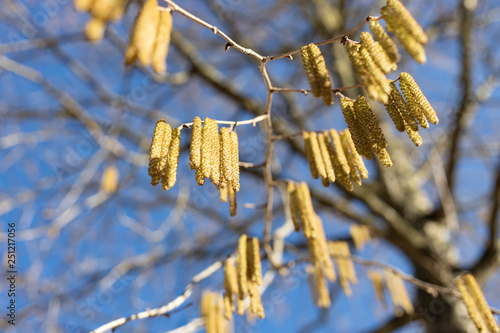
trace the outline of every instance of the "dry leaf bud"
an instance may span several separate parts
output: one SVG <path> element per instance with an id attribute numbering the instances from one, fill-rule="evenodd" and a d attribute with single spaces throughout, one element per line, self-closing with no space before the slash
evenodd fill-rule
<path id="1" fill-rule="evenodd" d="M 231 185 L 233 189 L 234 192 L 238 192 L 240 188 L 240 183 L 239 160 L 239 146 L 237 133 L 234 131 L 232 131 L 228 134 L 230 135 L 231 147 L 231 159 L 233 178 L 231 181 Z"/>
<path id="2" fill-rule="evenodd" d="M 386 23 L 387 30 L 394 32 L 396 36 L 408 53 L 419 63 L 426 63 L 426 58 L 425 51 L 421 43 L 419 43 L 412 33 L 408 29 L 405 22 L 401 21 L 396 17 L 393 14 L 388 7 L 384 7 L 381 9 L 381 13 Z"/>
<path id="3" fill-rule="evenodd" d="M 328 137 L 328 133 L 326 130 L 324 133 L 320 133 L 318 136 L 318 140 L 319 146 L 327 177 L 327 180 L 332 183 L 335 182 L 335 175 L 333 167 L 328 148 L 329 145 L 331 149 L 330 139 L 329 141 Z"/>
<path id="4" fill-rule="evenodd" d="M 369 26 L 372 32 L 388 56 L 390 60 L 394 63 L 398 62 L 400 58 L 400 55 L 398 51 L 396 46 L 385 30 L 380 24 L 377 19 L 371 19 L 369 22 Z"/>
<path id="5" fill-rule="evenodd" d="M 190 168 L 194 170 L 195 169 L 199 168 L 201 156 L 200 157 L 201 139 L 202 123 L 200 117 L 195 117 L 193 121 L 191 137 L 190 152 Z"/>
<path id="6" fill-rule="evenodd" d="M 293 222 L 294 226 L 296 232 L 300 231 L 299 213 L 298 198 L 296 184 L 293 182 L 288 182 L 287 185 L 287 190 L 289 202 L 291 218 Z"/>
<path id="7" fill-rule="evenodd" d="M 132 32 L 128 49 L 127 48 L 125 59 L 126 64 L 131 64 L 137 59 L 146 66 L 151 64 L 155 43 L 156 35 L 160 17 L 160 13 L 158 10 L 157 0 L 147 0 L 144 4 L 136 19 Z"/>
<path id="8" fill-rule="evenodd" d="M 305 153 L 309 166 L 311 174 L 314 179 L 317 179 L 319 176 L 318 171 L 316 167 L 316 165 L 314 161 L 313 153 L 311 141 L 310 134 L 309 132 L 303 132 L 303 136 L 305 149 Z"/>
<path id="9" fill-rule="evenodd" d="M 171 188 L 175 185 L 178 165 L 179 159 L 181 134 L 180 129 L 175 128 L 172 132 L 172 136 L 169 150 L 168 155 L 168 160 L 166 168 L 166 173 L 162 173 L 162 181 L 163 189 L 167 190 Z"/>
<path id="10" fill-rule="evenodd" d="M 424 114 L 430 123 L 434 124 L 434 125 L 438 124 L 439 120 L 437 116 L 435 111 L 426 98 L 417 84 L 409 73 L 404 72 L 400 74 L 400 80 L 405 82 L 408 86 L 414 98 L 419 105 Z"/>
<path id="11" fill-rule="evenodd" d="M 420 44 L 425 44 L 428 42 L 428 38 L 422 28 L 409 12 L 399 0 L 387 0 L 387 5 L 391 10 L 393 12 L 394 16 L 398 18 L 400 22 L 404 22 L 403 23 L 407 29 L 415 38 Z"/>
<path id="12" fill-rule="evenodd" d="M 366 49 L 377 66 L 382 70 L 385 75 L 396 69 L 394 64 L 389 58 L 387 54 L 380 44 L 374 41 L 370 33 L 366 32 L 362 32 L 360 38 L 361 43 Z"/>
<path id="13" fill-rule="evenodd" d="M 307 46 L 302 47 L 302 57 L 303 65 L 314 96 L 317 97 L 321 96 L 326 105 L 333 105 L 332 85 L 330 77 L 323 57 L 320 50 L 316 45 L 311 43 Z"/>
<path id="14" fill-rule="evenodd" d="M 426 128 L 430 127 L 426 118 L 420 105 L 413 95 L 412 91 L 408 83 L 405 81 L 400 80 L 400 87 L 406 101 L 409 109 L 412 113 L 416 120 L 417 120 L 421 127 Z"/>
<path id="15" fill-rule="evenodd" d="M 500 330 L 492 313 L 477 282 L 473 275 L 469 273 L 463 274 L 463 279 L 465 284 L 468 288 L 473 299 L 477 307 L 489 330 L 496 333 L 500 331 Z"/>
<path id="16" fill-rule="evenodd" d="M 115 165 L 110 165 L 105 168 L 105 169 L 102 176 L 101 183 L 101 190 L 104 192 L 108 194 L 112 194 L 116 192 L 117 190 L 119 178 L 119 174 L 118 170 Z"/>
<path id="17" fill-rule="evenodd" d="M 159 74 L 164 74 L 166 71 L 166 60 L 168 53 L 169 45 L 171 36 L 172 24 L 172 12 L 169 10 L 163 10 L 159 12 L 159 21 L 154 48 L 152 59 L 152 66 L 155 72 Z"/>
<path id="18" fill-rule="evenodd" d="M 477 307 L 474 301 L 465 284 L 462 276 L 459 276 L 456 281 L 458 289 L 462 297 L 462 299 L 466 307 L 469 316 L 479 332 L 487 332 L 486 328 Z"/>

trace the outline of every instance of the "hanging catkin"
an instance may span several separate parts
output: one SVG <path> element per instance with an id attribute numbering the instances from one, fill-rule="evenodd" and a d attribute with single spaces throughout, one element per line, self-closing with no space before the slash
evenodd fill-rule
<path id="1" fill-rule="evenodd" d="M 211 120 L 211 124 L 210 128 L 211 132 L 210 136 L 211 142 L 211 150 L 210 165 L 211 163 L 210 172 L 210 180 L 215 186 L 219 186 L 220 180 L 220 153 L 221 149 L 220 144 L 218 124 L 215 120 Z"/>
<path id="2" fill-rule="evenodd" d="M 233 190 L 232 181 L 229 181 L 227 184 L 228 189 L 229 201 L 230 215 L 231 217 L 235 216 L 237 212 L 237 209 L 236 192 Z"/>
<path id="3" fill-rule="evenodd" d="M 395 16 L 388 7 L 383 7 L 381 10 L 382 17 L 385 19 L 387 29 L 392 32 L 396 34 L 396 36 L 408 53 L 419 63 L 426 63 L 426 58 L 425 51 L 421 43 L 418 42 L 413 35 L 408 29 L 406 22 L 402 21 Z"/>
<path id="4" fill-rule="evenodd" d="M 154 45 L 154 49 L 152 59 L 152 66 L 154 71 L 159 74 L 164 74 L 166 71 L 166 60 L 168 53 L 169 45 L 171 36 L 172 24 L 172 13 L 170 9 L 167 9 L 159 11 L 159 22 Z"/>
<path id="5" fill-rule="evenodd" d="M 231 159 L 230 163 L 232 164 L 232 170 L 233 176 L 231 181 L 231 185 L 234 192 L 238 192 L 240 188 L 240 183 L 239 160 L 239 146 L 237 133 L 235 131 L 231 131 L 230 133 L 231 151 Z"/>
<path id="6" fill-rule="evenodd" d="M 118 187 L 119 178 L 119 174 L 118 170 L 114 164 L 113 164 L 106 167 L 103 172 L 101 180 L 101 191 L 108 194 L 112 194 L 116 192 Z"/>
<path id="7" fill-rule="evenodd" d="M 382 70 L 384 74 L 388 74 L 392 71 L 397 69 L 397 65 L 391 61 L 387 53 L 379 43 L 374 41 L 370 33 L 366 32 L 362 32 L 360 38 L 361 43 L 366 49 L 377 66 Z"/>
<path id="8" fill-rule="evenodd" d="M 312 145 L 311 142 L 310 133 L 308 132 L 303 132 L 303 136 L 305 149 L 305 154 L 307 159 L 311 174 L 314 179 L 317 179 L 319 176 L 318 170 L 317 170 L 313 155 Z"/>
<path id="9" fill-rule="evenodd" d="M 335 175 L 332 163 L 329 152 L 328 147 L 329 146 L 331 147 L 330 143 L 328 139 L 328 132 L 326 131 L 322 133 L 319 133 L 318 137 L 318 141 L 322 159 L 325 168 L 327 184 L 329 183 L 327 182 L 335 182 Z"/>
<path id="10" fill-rule="evenodd" d="M 408 82 L 399 80 L 400 87 L 409 109 L 413 115 L 420 125 L 421 127 L 426 128 L 430 127 L 420 105 L 413 95 L 413 94 L 409 85 Z"/>
<path id="11" fill-rule="evenodd" d="M 413 131 L 418 131 L 418 124 L 415 119 L 408 105 L 392 80 L 388 80 L 391 87 L 391 99 L 396 107 L 397 107 L 405 123 L 405 127 L 409 127 Z"/>
<path id="12" fill-rule="evenodd" d="M 224 263 L 224 273 L 225 279 L 224 277 L 225 299 L 224 303 L 225 305 L 225 315 L 226 319 L 230 320 L 235 309 L 234 300 L 234 295 L 239 293 L 238 292 L 237 275 L 236 270 L 233 264 L 233 259 L 227 259 Z"/>
<path id="13" fill-rule="evenodd" d="M 224 179 L 224 184 L 232 180 L 233 176 L 233 171 L 232 169 L 233 165 L 231 157 L 232 155 L 232 145 L 228 127 L 222 127 L 220 133 L 220 145 L 221 149 L 220 164 L 222 178 Z"/>
<path id="14" fill-rule="evenodd" d="M 367 128 L 372 141 L 377 144 L 378 147 L 383 148 L 387 148 L 387 142 L 381 128 L 379 123 L 373 111 L 368 102 L 364 96 L 358 96 L 357 100 L 354 103 L 354 108 L 361 122 L 364 123 Z"/>
<path id="15" fill-rule="evenodd" d="M 299 207 L 297 195 L 297 188 L 295 183 L 293 182 L 288 182 L 287 185 L 287 191 L 290 209 L 291 218 L 293 222 L 295 231 L 297 232 L 300 231 L 299 212 Z"/>
<path id="16" fill-rule="evenodd" d="M 465 273 L 462 277 L 465 284 L 470 292 L 476 306 L 488 328 L 492 332 L 498 333 L 500 330 L 492 313 L 477 282 L 473 275 L 469 273 Z"/>
<path id="17" fill-rule="evenodd" d="M 371 270 L 368 271 L 368 276 L 372 283 L 377 299 L 385 305 L 384 291 L 385 289 L 382 275 L 378 272 Z"/>
<path id="18" fill-rule="evenodd" d="M 462 297 L 462 301 L 463 301 L 466 307 L 469 316 L 479 332 L 487 332 L 485 325 L 482 319 L 474 300 L 469 292 L 466 287 L 462 276 L 459 276 L 456 281 L 458 289 Z"/>
<path id="19" fill-rule="evenodd" d="M 255 283 L 258 285 L 262 285 L 262 273 L 260 253 L 259 240 L 256 236 L 252 238 L 247 238 L 247 280 Z"/>
<path id="20" fill-rule="evenodd" d="M 174 186 L 176 181 L 176 176 L 178 165 L 180 149 L 180 142 L 181 136 L 180 129 L 175 128 L 172 132 L 172 136 L 168 153 L 168 157 L 167 164 L 165 169 L 165 173 L 162 174 L 162 185 L 164 190 L 168 190 Z"/>
<path id="21" fill-rule="evenodd" d="M 376 99 L 383 103 L 387 103 L 388 99 L 388 95 L 390 92 L 390 87 L 388 83 L 385 75 L 383 72 L 376 64 L 366 48 L 367 47 L 361 46 L 359 52 L 365 67 L 370 74 L 372 81 L 372 83 L 377 92 Z"/>
<path id="22" fill-rule="evenodd" d="M 395 44 L 384 29 L 380 24 L 377 19 L 371 19 L 369 22 L 370 29 L 383 49 L 387 54 L 390 60 L 394 63 L 398 62 L 400 58 L 400 55 Z"/>
<path id="23" fill-rule="evenodd" d="M 355 168 L 350 167 L 351 173 L 351 177 L 353 170 L 357 169 L 362 179 L 368 179 L 368 172 L 364 164 L 362 157 L 358 153 L 355 148 L 351 135 L 350 131 L 347 129 L 341 132 L 341 139 L 346 155 L 350 155 L 353 159 L 354 164 Z"/>
<path id="24" fill-rule="evenodd" d="M 309 188 L 305 182 L 301 182 L 297 190 L 299 207 L 300 219 L 303 232 L 306 238 L 315 237 L 316 229 L 316 224 L 312 223 L 315 216 L 310 195 Z"/>
<path id="25" fill-rule="evenodd" d="M 374 99 L 378 99 L 379 92 L 376 87 L 376 85 L 370 73 L 366 67 L 363 59 L 360 53 L 361 46 L 359 44 L 349 43 L 348 46 L 348 52 L 350 60 L 359 79 L 363 85 L 367 92 L 369 97 Z"/>
<path id="26" fill-rule="evenodd" d="M 149 162 L 148 173 L 152 179 L 151 183 L 154 187 L 159 183 L 161 176 L 159 170 L 160 160 L 162 159 L 162 155 L 163 143 L 166 131 L 169 126 L 163 119 L 157 121 L 155 128 L 151 146 Z"/>
<path id="27" fill-rule="evenodd" d="M 342 97 L 340 101 L 341 109 L 343 114 L 353 141 L 357 151 L 368 159 L 371 159 L 372 155 L 371 150 L 371 144 L 364 134 L 360 125 L 356 118 L 354 107 L 354 102 L 346 97 Z"/>
<path id="28" fill-rule="evenodd" d="M 400 22 L 403 22 L 406 28 L 420 44 L 425 44 L 428 42 L 428 38 L 422 28 L 412 16 L 410 13 L 399 0 L 387 0 L 387 7 L 393 12 L 394 16 L 398 18 Z"/>
<path id="29" fill-rule="evenodd" d="M 400 81 L 405 83 L 404 84 L 408 86 L 411 93 L 415 100 L 419 105 L 424 114 L 430 123 L 434 124 L 434 125 L 438 124 L 439 120 L 434 109 L 430 104 L 413 78 L 409 73 L 404 72 L 400 74 Z"/>
<path id="30" fill-rule="evenodd" d="M 146 66 L 151 64 L 154 50 L 156 35 L 160 18 L 160 13 L 158 10 L 158 5 L 157 0 L 147 0 L 144 4 L 136 19 L 132 32 L 129 45 L 125 57 L 125 61 L 126 65 L 134 63 L 137 59 Z"/>
<path id="31" fill-rule="evenodd" d="M 314 96 L 317 97 L 321 96 L 326 105 L 333 105 L 332 85 L 330 77 L 323 57 L 320 50 L 316 45 L 312 43 L 302 48 L 301 52 L 303 65 Z"/>
<path id="32" fill-rule="evenodd" d="M 200 157 L 201 139 L 202 123 L 200 117 L 195 117 L 193 121 L 190 149 L 190 168 L 193 170 L 199 168 L 201 156 Z"/>
<path id="33" fill-rule="evenodd" d="M 254 282 L 250 282 L 249 286 L 250 305 L 250 309 L 253 314 L 255 314 L 261 318 L 261 319 L 265 317 L 264 309 L 262 304 L 261 301 L 261 297 L 258 289 L 258 285 Z"/>
<path id="34" fill-rule="evenodd" d="M 335 129 L 331 129 L 329 133 L 332 140 L 332 143 L 334 148 L 335 154 L 339 162 L 342 169 L 345 174 L 349 174 L 350 170 L 344 150 L 341 141 L 340 136 L 336 130 Z"/>
<path id="35" fill-rule="evenodd" d="M 201 154 L 201 160 L 200 164 L 201 174 L 203 178 L 210 178 L 211 168 L 212 146 L 212 140 L 211 136 L 212 132 L 210 128 L 211 126 L 211 119 L 207 117 L 204 120 L 202 130 L 201 146 L 200 150 Z"/>
<path id="36" fill-rule="evenodd" d="M 247 236 L 244 234 L 240 236 L 238 246 L 238 250 L 236 258 L 237 271 L 238 283 L 238 299 L 244 300 L 248 290 L 247 269 Z"/>

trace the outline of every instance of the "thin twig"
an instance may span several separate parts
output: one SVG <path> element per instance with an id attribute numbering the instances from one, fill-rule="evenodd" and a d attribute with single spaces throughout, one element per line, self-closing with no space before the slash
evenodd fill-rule
<path id="1" fill-rule="evenodd" d="M 310 89 L 298 89 L 284 88 L 272 87 L 271 90 L 273 92 L 288 92 L 301 93 L 305 95 L 313 91 Z M 362 84 L 358 84 L 356 85 L 350 86 L 332 89 L 332 93 L 336 93 L 344 90 L 356 88 L 364 86 Z"/>
<path id="2" fill-rule="evenodd" d="M 259 122 L 263 121 L 270 116 L 266 114 L 258 116 L 252 119 L 241 121 L 234 121 L 214 120 L 219 124 L 223 124 L 232 125 L 231 129 L 238 126 L 251 124 L 254 126 Z M 190 128 L 193 124 L 193 122 L 189 122 L 191 123 L 185 123 L 179 126 L 178 129 L 183 130 L 181 129 L 186 129 Z"/>

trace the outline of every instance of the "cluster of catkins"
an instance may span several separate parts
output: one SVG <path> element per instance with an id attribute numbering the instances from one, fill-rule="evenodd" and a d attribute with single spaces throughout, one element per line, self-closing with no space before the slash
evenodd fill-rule
<path id="1" fill-rule="evenodd" d="M 108 21 L 114 21 L 118 20 L 122 17 L 125 10 L 127 0 L 74 0 L 74 3 L 77 10 L 89 12 L 92 17 L 86 26 L 86 34 L 88 39 L 92 41 L 98 41 L 103 38 L 105 29 Z"/>
<path id="2" fill-rule="evenodd" d="M 205 291 L 202 296 L 201 301 L 201 314 L 203 319 L 204 319 L 206 331 L 208 333 L 217 333 L 230 332 L 228 323 L 225 319 L 224 321 L 223 308 L 224 305 L 221 296 L 213 292 Z"/>
<path id="3" fill-rule="evenodd" d="M 353 183 L 361 187 L 361 179 L 366 179 L 369 175 L 361 157 L 358 153 L 350 133 L 347 129 L 339 133 L 332 128 L 330 131 L 324 131 L 319 133 L 313 132 L 304 132 L 303 135 L 306 156 L 309 164 L 311 173 L 314 179 L 321 177 L 324 186 L 328 187 L 330 182 L 334 182 L 337 178 L 343 186 L 349 191 L 353 191 Z"/>
<path id="4" fill-rule="evenodd" d="M 326 105 L 333 105 L 332 82 L 323 57 L 320 50 L 317 45 L 311 43 L 311 44 L 302 47 L 301 51 L 301 55 L 303 66 L 306 72 L 308 81 L 311 87 L 312 92 L 315 97 L 321 97 Z"/>
<path id="5" fill-rule="evenodd" d="M 372 283 L 377 299 L 385 305 L 386 304 L 384 294 L 385 290 L 388 289 L 389 291 L 393 306 L 394 306 L 395 314 L 399 317 L 403 315 L 405 311 L 407 315 L 411 315 L 414 313 L 414 309 L 411 300 L 405 287 L 404 282 L 401 277 L 389 269 L 385 269 L 383 273 L 377 271 L 371 270 L 368 271 L 368 276 Z"/>
<path id="6" fill-rule="evenodd" d="M 190 151 L 190 168 L 196 170 L 196 181 L 201 186 L 205 183 L 205 179 L 209 178 L 213 184 L 219 188 L 221 200 L 225 203 L 229 195 L 230 207 L 230 216 L 236 215 L 236 192 L 240 190 L 239 175 L 239 151 L 238 138 L 237 134 L 234 130 L 230 131 L 228 127 L 219 128 L 216 121 L 207 117 L 203 122 L 203 127 L 201 118 L 197 117 L 193 120 Z"/>
<path id="7" fill-rule="evenodd" d="M 224 298 L 225 312 L 225 316 L 229 321 L 236 308 L 234 299 L 236 295 L 237 303 L 237 311 L 239 315 L 243 315 L 245 310 L 244 305 L 244 299 L 248 293 L 250 300 L 250 312 L 262 318 L 265 316 L 258 288 L 262 283 L 262 274 L 260 253 L 259 240 L 257 237 L 249 238 L 245 235 L 240 235 L 239 244 L 236 257 L 236 268 L 234 265 L 234 259 L 230 258 L 225 261 L 224 270 L 225 278 L 224 283 L 225 293 Z"/>

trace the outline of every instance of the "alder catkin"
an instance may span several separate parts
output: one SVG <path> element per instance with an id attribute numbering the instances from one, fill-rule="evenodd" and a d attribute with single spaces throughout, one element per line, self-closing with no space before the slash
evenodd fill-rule
<path id="1" fill-rule="evenodd" d="M 400 58 L 400 55 L 398 51 L 396 46 L 385 30 L 380 24 L 377 19 L 371 19 L 369 22 L 369 26 L 372 32 L 381 46 L 387 54 L 390 60 L 394 63 L 398 62 Z"/>
<path id="2" fill-rule="evenodd" d="M 253 314 L 255 314 L 261 318 L 261 319 L 265 317 L 264 309 L 262 304 L 261 301 L 261 297 L 258 289 L 258 285 L 255 282 L 251 281 L 253 282 L 249 282 L 249 288 L 248 288 L 250 299 L 250 309 Z"/>
<path id="3" fill-rule="evenodd" d="M 301 182 L 297 190 L 299 207 L 300 217 L 303 233 L 306 238 L 315 237 L 316 231 L 316 226 L 313 222 L 315 215 L 313 208 L 309 190 L 307 183 Z"/>
<path id="4" fill-rule="evenodd" d="M 232 167 L 231 167 L 233 175 L 232 177 L 231 184 L 232 187 L 234 192 L 238 192 L 240 188 L 240 182 L 239 159 L 239 146 L 237 133 L 235 131 L 231 131 L 230 133 L 231 149 L 231 161 Z"/>
<path id="5" fill-rule="evenodd" d="M 328 133 L 326 130 L 324 133 L 320 133 L 318 136 L 318 141 L 321 154 L 327 178 L 326 179 L 330 182 L 335 182 L 335 175 L 332 163 L 329 152 L 328 147 L 329 145 L 331 148 L 331 145 L 328 138 Z"/>
<path id="6" fill-rule="evenodd" d="M 106 27 L 106 23 L 104 20 L 94 17 L 92 17 L 87 23 L 85 28 L 85 32 L 87 37 L 90 41 L 95 42 L 102 40 L 104 36 L 105 29 Z"/>
<path id="7" fill-rule="evenodd" d="M 191 137 L 190 152 L 190 168 L 193 170 L 199 168 L 201 156 L 200 155 L 201 141 L 202 123 L 200 117 L 195 117 L 193 121 Z"/>
<path id="8" fill-rule="evenodd" d="M 115 165 L 108 165 L 104 170 L 102 175 L 101 184 L 101 191 L 108 194 L 112 194 L 116 192 L 118 187 L 119 175 L 118 169 L 117 169 Z"/>
<path id="9" fill-rule="evenodd" d="M 404 72 L 400 74 L 400 81 L 405 83 L 409 88 L 415 100 L 419 105 L 424 114 L 430 123 L 434 124 L 434 125 L 438 124 L 439 120 L 434 109 L 430 104 L 413 78 L 409 73 Z"/>
<path id="10" fill-rule="evenodd" d="M 306 72 L 307 76 L 312 92 L 315 97 L 321 96 L 326 105 L 333 105 L 332 85 L 330 77 L 323 57 L 320 50 L 316 45 L 311 43 L 309 45 L 302 47 L 301 53 L 302 57 L 303 66 Z"/>
<path id="11" fill-rule="evenodd" d="M 348 127 L 351 136 L 357 151 L 368 159 L 371 159 L 372 154 L 371 151 L 371 143 L 367 139 L 364 134 L 358 120 L 357 121 L 354 106 L 354 102 L 348 98 L 342 97 L 340 101 L 341 109 Z"/>
<path id="12" fill-rule="evenodd" d="M 228 189 L 229 201 L 230 215 L 231 217 L 235 216 L 237 212 L 237 208 L 236 193 L 233 189 L 233 186 L 231 185 L 232 181 L 229 181 L 227 184 Z"/>
<path id="13" fill-rule="evenodd" d="M 172 136 L 170 146 L 168 153 L 168 159 L 166 169 L 166 173 L 162 173 L 162 181 L 163 189 L 167 190 L 171 188 L 175 185 L 179 158 L 180 148 L 180 144 L 181 134 L 180 129 L 177 128 L 172 131 Z"/>
<path id="14" fill-rule="evenodd" d="M 231 155 L 232 157 L 232 145 L 228 127 L 222 127 L 220 131 L 220 148 L 221 146 L 220 162 L 221 174 L 226 183 L 232 180 L 233 175 L 233 171 L 232 169 L 233 165 Z"/>
<path id="15" fill-rule="evenodd" d="M 420 44 L 425 44 L 428 42 L 428 38 L 422 28 L 409 12 L 399 0 L 387 0 L 387 5 L 393 13 L 395 17 L 396 17 L 404 24 L 406 28 Z"/>
<path id="16" fill-rule="evenodd" d="M 293 182 L 288 182 L 287 185 L 287 191 L 289 202 L 291 218 L 294 225 L 294 228 L 296 232 L 300 231 L 299 213 L 298 202 L 296 184 Z"/>
<path id="17" fill-rule="evenodd" d="M 372 283 L 377 299 L 384 304 L 385 304 L 384 291 L 385 289 L 382 276 L 381 274 L 372 270 L 368 270 L 368 276 Z"/>
<path id="18" fill-rule="evenodd" d="M 405 81 L 399 80 L 401 90 L 406 101 L 409 109 L 413 115 L 420 125 L 421 127 L 426 128 L 430 127 L 427 120 L 419 104 L 413 95 L 409 84 Z"/>
<path id="19" fill-rule="evenodd" d="M 334 148 L 335 154 L 339 162 L 344 173 L 349 174 L 350 170 L 344 150 L 341 141 L 340 136 L 336 130 L 335 129 L 331 129 L 329 133 L 332 140 L 332 143 Z"/>
<path id="20" fill-rule="evenodd" d="M 498 333 L 500 330 L 492 313 L 477 282 L 473 275 L 469 273 L 465 273 L 462 277 L 466 286 L 467 286 L 474 301 L 488 329 L 492 332 Z"/>
<path id="21" fill-rule="evenodd" d="M 381 148 L 387 148 L 387 142 L 381 128 L 379 123 L 373 111 L 368 102 L 364 96 L 358 96 L 357 100 L 354 103 L 354 108 L 358 115 L 358 119 L 365 124 L 368 129 L 371 139 Z"/>
<path id="22" fill-rule="evenodd" d="M 369 97 L 374 99 L 378 99 L 379 93 L 376 87 L 376 84 L 371 74 L 366 67 L 363 59 L 360 53 L 361 46 L 359 44 L 349 43 L 348 46 L 348 53 L 350 60 L 359 79 L 363 85 L 367 92 Z"/>
<path id="23" fill-rule="evenodd" d="M 395 106 L 399 111 L 405 123 L 405 127 L 409 127 L 413 131 L 418 131 L 418 124 L 415 119 L 409 107 L 393 81 L 389 79 L 389 83 L 391 87 L 391 100 Z"/>
<path id="24" fill-rule="evenodd" d="M 426 62 L 426 58 L 425 51 L 421 43 L 419 43 L 412 33 L 408 29 L 405 22 L 398 20 L 390 10 L 388 7 L 384 7 L 381 9 L 381 13 L 386 23 L 387 30 L 394 32 L 396 36 L 406 50 L 414 59 L 416 61 L 421 64 Z"/>
<path id="25" fill-rule="evenodd" d="M 155 43 L 156 35 L 160 17 L 157 0 L 147 0 L 144 4 L 136 19 L 132 32 L 128 49 L 127 49 L 125 57 L 125 64 L 132 64 L 137 59 L 146 66 L 151 64 Z"/>
<path id="26" fill-rule="evenodd" d="M 202 130 L 201 137 L 202 135 L 200 151 L 201 155 L 201 159 L 200 163 L 201 175 L 205 178 L 210 178 L 211 168 L 212 146 L 212 140 L 211 136 L 212 132 L 210 128 L 211 128 L 211 119 L 207 117 L 204 120 Z"/>
<path id="27" fill-rule="evenodd" d="M 238 286 L 238 298 L 243 300 L 248 290 L 247 269 L 247 236 L 244 234 L 239 237 L 238 249 L 236 259 L 237 270 Z"/>
<path id="28" fill-rule="evenodd" d="M 458 289 L 462 297 L 462 301 L 463 301 L 466 307 L 469 316 L 479 332 L 487 332 L 486 328 L 477 307 L 463 280 L 463 276 L 459 276 L 456 281 Z"/>
<path id="29" fill-rule="evenodd" d="M 154 45 L 154 49 L 152 57 L 152 66 L 154 71 L 159 74 L 164 74 L 166 71 L 166 60 L 168 53 L 169 45 L 171 36 L 172 24 L 172 13 L 170 9 L 167 9 L 159 11 L 159 19 L 158 28 L 156 33 L 156 37 Z"/>
<path id="30" fill-rule="evenodd" d="M 162 151 L 164 138 L 167 126 L 166 122 L 162 119 L 157 121 L 154 132 L 151 145 L 149 161 L 148 173 L 152 179 L 151 183 L 154 187 L 159 183 L 161 176 L 159 172 L 159 167 L 160 161 L 162 157 Z"/>
<path id="31" fill-rule="evenodd" d="M 317 179 L 319 176 L 314 159 L 313 154 L 311 141 L 310 134 L 309 132 L 303 132 L 303 137 L 305 149 L 305 154 L 307 159 L 311 174 L 314 179 Z"/>
<path id="32" fill-rule="evenodd" d="M 332 164 L 334 171 L 336 177 L 345 188 L 349 191 L 353 191 L 353 186 L 350 178 L 349 177 L 349 165 L 343 166 L 342 165 L 338 157 L 341 154 L 336 153 L 340 152 L 344 153 L 341 146 L 339 151 L 336 146 L 334 151 L 331 141 L 328 145 L 327 146 Z M 329 133 L 333 133 L 338 135 L 336 131 L 332 129 Z M 332 140 L 328 138 L 328 141 Z M 345 158 L 345 154 L 343 157 Z"/>
<path id="33" fill-rule="evenodd" d="M 355 147 L 350 131 L 346 129 L 346 130 L 342 131 L 341 134 L 341 139 L 344 145 L 349 148 L 349 153 L 353 158 L 354 163 L 362 179 L 367 179 L 368 177 L 368 172 L 365 166 L 362 158 L 358 153 L 355 148 Z M 352 169 L 351 167 L 351 175 L 352 173 L 353 167 Z"/>
<path id="34" fill-rule="evenodd" d="M 262 285 L 262 273 L 260 253 L 259 240 L 256 236 L 252 238 L 247 240 L 247 256 L 248 270 L 248 274 L 247 278 L 258 285 Z"/>
<path id="35" fill-rule="evenodd" d="M 219 135 L 219 130 L 217 122 L 215 120 L 211 120 L 211 124 L 210 128 L 211 132 L 210 136 L 211 140 L 211 149 L 212 153 L 210 163 L 211 163 L 210 178 L 211 182 L 216 186 L 219 186 L 221 174 L 220 176 L 220 153 L 221 151 Z"/>
<path id="36" fill-rule="evenodd" d="M 79 11 L 88 11 L 93 3 L 95 1 L 93 0 L 74 0 L 74 4 L 76 9 Z"/>
<path id="37" fill-rule="evenodd" d="M 388 95 L 390 92 L 390 87 L 388 83 L 385 75 L 383 72 L 376 64 L 366 48 L 367 47 L 361 46 L 359 50 L 359 53 L 363 59 L 364 65 L 370 74 L 372 79 L 373 84 L 374 84 L 377 91 L 377 100 L 385 104 L 388 100 Z"/>
<path id="38" fill-rule="evenodd" d="M 375 63 L 383 72 L 385 75 L 396 69 L 396 65 L 390 60 L 387 54 L 380 44 L 374 41 L 370 33 L 366 32 L 362 32 L 360 38 L 362 45 L 364 46 Z"/>

